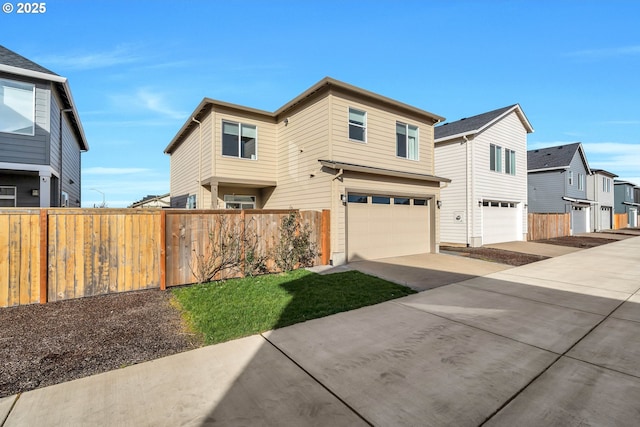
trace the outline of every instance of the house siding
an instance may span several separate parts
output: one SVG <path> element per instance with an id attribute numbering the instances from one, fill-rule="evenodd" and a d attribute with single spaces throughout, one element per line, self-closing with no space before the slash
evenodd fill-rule
<path id="1" fill-rule="evenodd" d="M 80 145 L 72 131 L 67 119 L 63 115 L 62 140 L 62 168 L 58 170 L 60 174 L 60 179 L 62 190 L 68 194 L 69 198 L 69 206 L 80 206 L 81 194 L 80 178 L 81 176 L 81 164 L 80 155 L 81 157 Z"/>
<path id="2" fill-rule="evenodd" d="M 222 108 L 216 108 L 214 117 L 212 118 L 214 129 L 213 170 L 208 167 L 209 173 L 203 176 L 208 177 L 213 176 L 218 177 L 243 179 L 250 178 L 254 180 L 274 181 L 276 177 L 276 170 L 274 166 L 276 162 L 276 126 L 272 119 L 255 116 L 248 116 L 240 115 L 236 112 Z M 231 157 L 222 155 L 222 125 L 224 121 L 255 125 L 257 129 L 257 160 Z M 210 146 L 202 154 L 211 156 Z M 203 140 L 208 141 L 210 136 L 203 134 Z"/>
<path id="3" fill-rule="evenodd" d="M 198 182 L 199 146 L 198 131 L 197 127 L 193 127 L 181 144 L 173 152 L 170 158 L 170 183 L 171 207 L 185 208 L 186 204 L 186 200 L 189 195 L 198 195 L 196 201 L 197 205 L 201 203 L 199 194 Z"/>
<path id="4" fill-rule="evenodd" d="M 602 207 L 612 208 L 610 213 L 613 214 L 614 200 L 614 189 L 613 178 L 607 175 L 596 172 L 587 177 L 587 198 L 598 202 L 591 208 L 591 230 L 598 231 L 605 228 L 602 223 L 601 210 Z M 611 191 L 607 192 L 603 190 L 603 179 L 610 180 Z"/>
<path id="5" fill-rule="evenodd" d="M 586 183 L 587 179 L 587 172 L 583 162 L 581 156 L 577 150 L 570 164 L 570 170 L 573 171 L 573 184 L 569 186 L 568 180 L 568 176 L 569 175 L 565 174 L 565 178 L 567 181 L 567 187 L 566 196 L 573 198 L 586 199 L 587 197 Z M 583 177 L 583 181 L 584 185 L 582 190 L 579 189 L 578 184 L 578 174 L 581 174 Z"/>
<path id="6" fill-rule="evenodd" d="M 441 242 L 464 244 L 469 243 L 467 238 L 470 219 L 467 210 L 468 204 L 472 193 L 467 194 L 469 187 L 468 179 L 469 175 L 467 157 L 468 146 L 462 139 L 438 144 L 435 150 L 435 161 L 436 175 L 448 177 L 452 181 L 440 190 L 442 205 L 440 211 L 440 238 Z M 461 216 L 460 221 L 455 218 Z"/>
<path id="7" fill-rule="evenodd" d="M 528 210 L 532 213 L 563 213 L 568 212 L 566 206 L 567 202 L 563 201 L 562 198 L 565 194 L 565 190 L 567 177 L 567 172 L 563 170 L 552 171 L 533 173 L 528 173 Z"/>

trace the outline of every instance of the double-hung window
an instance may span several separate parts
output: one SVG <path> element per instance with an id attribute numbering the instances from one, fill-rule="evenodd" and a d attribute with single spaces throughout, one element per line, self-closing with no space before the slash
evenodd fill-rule
<path id="1" fill-rule="evenodd" d="M 574 180 L 573 171 L 569 171 L 568 176 L 568 184 L 569 186 L 573 186 L 574 184 Z"/>
<path id="2" fill-rule="evenodd" d="M 24 135 L 34 135 L 35 107 L 35 85 L 4 79 L 0 79 L 0 132 Z"/>
<path id="3" fill-rule="evenodd" d="M 516 155 L 515 151 L 509 149 L 505 149 L 505 172 L 506 174 L 515 175 L 516 173 Z"/>
<path id="4" fill-rule="evenodd" d="M 351 108 L 349 108 L 349 139 L 355 141 L 366 142 L 366 112 Z"/>
<path id="5" fill-rule="evenodd" d="M 584 188 L 584 175 L 580 173 L 578 173 L 578 190 L 583 190 Z"/>
<path id="6" fill-rule="evenodd" d="M 502 172 L 502 147 L 490 143 L 490 170 L 498 172 Z M 514 167 L 515 169 L 515 164 Z"/>
<path id="7" fill-rule="evenodd" d="M 399 157 L 414 160 L 419 160 L 419 130 L 417 126 L 396 122 L 396 155 Z"/>
<path id="8" fill-rule="evenodd" d="M 607 193 L 611 192 L 611 179 L 604 177 L 603 178 L 603 192 L 607 192 Z"/>
<path id="9" fill-rule="evenodd" d="M 247 159 L 257 160 L 257 127 L 254 125 L 224 121 L 222 123 L 222 155 Z"/>

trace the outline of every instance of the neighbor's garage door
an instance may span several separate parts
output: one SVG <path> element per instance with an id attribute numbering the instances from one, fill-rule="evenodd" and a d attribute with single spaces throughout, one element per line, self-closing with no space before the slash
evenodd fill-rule
<path id="1" fill-rule="evenodd" d="M 600 212 L 601 217 L 600 219 L 601 229 L 611 229 L 612 227 L 612 217 L 611 212 L 612 214 L 612 208 L 610 207 L 601 207 Z"/>
<path id="2" fill-rule="evenodd" d="M 417 198 L 384 196 L 350 193 L 347 197 L 347 257 L 348 261 L 371 259 L 430 252 L 429 199 Z"/>
<path id="3" fill-rule="evenodd" d="M 522 220 L 521 214 L 517 203 L 500 201 L 483 201 L 482 217 L 483 223 L 483 228 L 482 245 L 487 244 L 522 240 L 522 230 L 521 226 Z"/>
<path id="4" fill-rule="evenodd" d="M 579 206 L 572 206 L 571 215 L 571 226 L 573 235 L 580 233 L 585 233 L 589 231 L 589 220 L 588 222 L 589 214 L 589 207 Z"/>

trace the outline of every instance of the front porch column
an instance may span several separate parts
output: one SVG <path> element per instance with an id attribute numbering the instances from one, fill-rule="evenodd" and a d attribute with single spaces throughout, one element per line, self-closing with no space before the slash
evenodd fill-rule
<path id="1" fill-rule="evenodd" d="M 40 208 L 46 208 L 51 207 L 51 172 L 47 171 L 39 171 L 39 180 L 40 184 L 39 186 Z"/>

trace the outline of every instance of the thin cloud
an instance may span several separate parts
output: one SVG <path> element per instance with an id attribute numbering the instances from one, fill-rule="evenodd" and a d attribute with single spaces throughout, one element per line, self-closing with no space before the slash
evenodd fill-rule
<path id="1" fill-rule="evenodd" d="M 567 55 L 569 56 L 582 58 L 589 59 L 599 59 L 615 57 L 630 56 L 640 55 L 640 45 L 636 45 L 634 46 L 614 47 L 610 48 L 596 49 L 590 49 L 571 52 Z"/>
<path id="2" fill-rule="evenodd" d="M 108 51 L 46 56 L 37 58 L 38 62 L 44 64 L 50 68 L 56 68 L 72 70 L 91 70 L 116 66 L 134 63 L 141 61 L 142 57 L 135 53 L 135 49 L 127 45 L 122 45 Z"/>
<path id="3" fill-rule="evenodd" d="M 166 96 L 162 93 L 148 88 L 140 88 L 132 95 L 128 94 L 112 95 L 111 100 L 118 112 L 127 111 L 150 112 L 156 113 L 166 118 L 180 120 L 184 119 L 188 116 L 188 112 L 180 111 L 172 107 L 170 103 L 166 100 Z"/>

